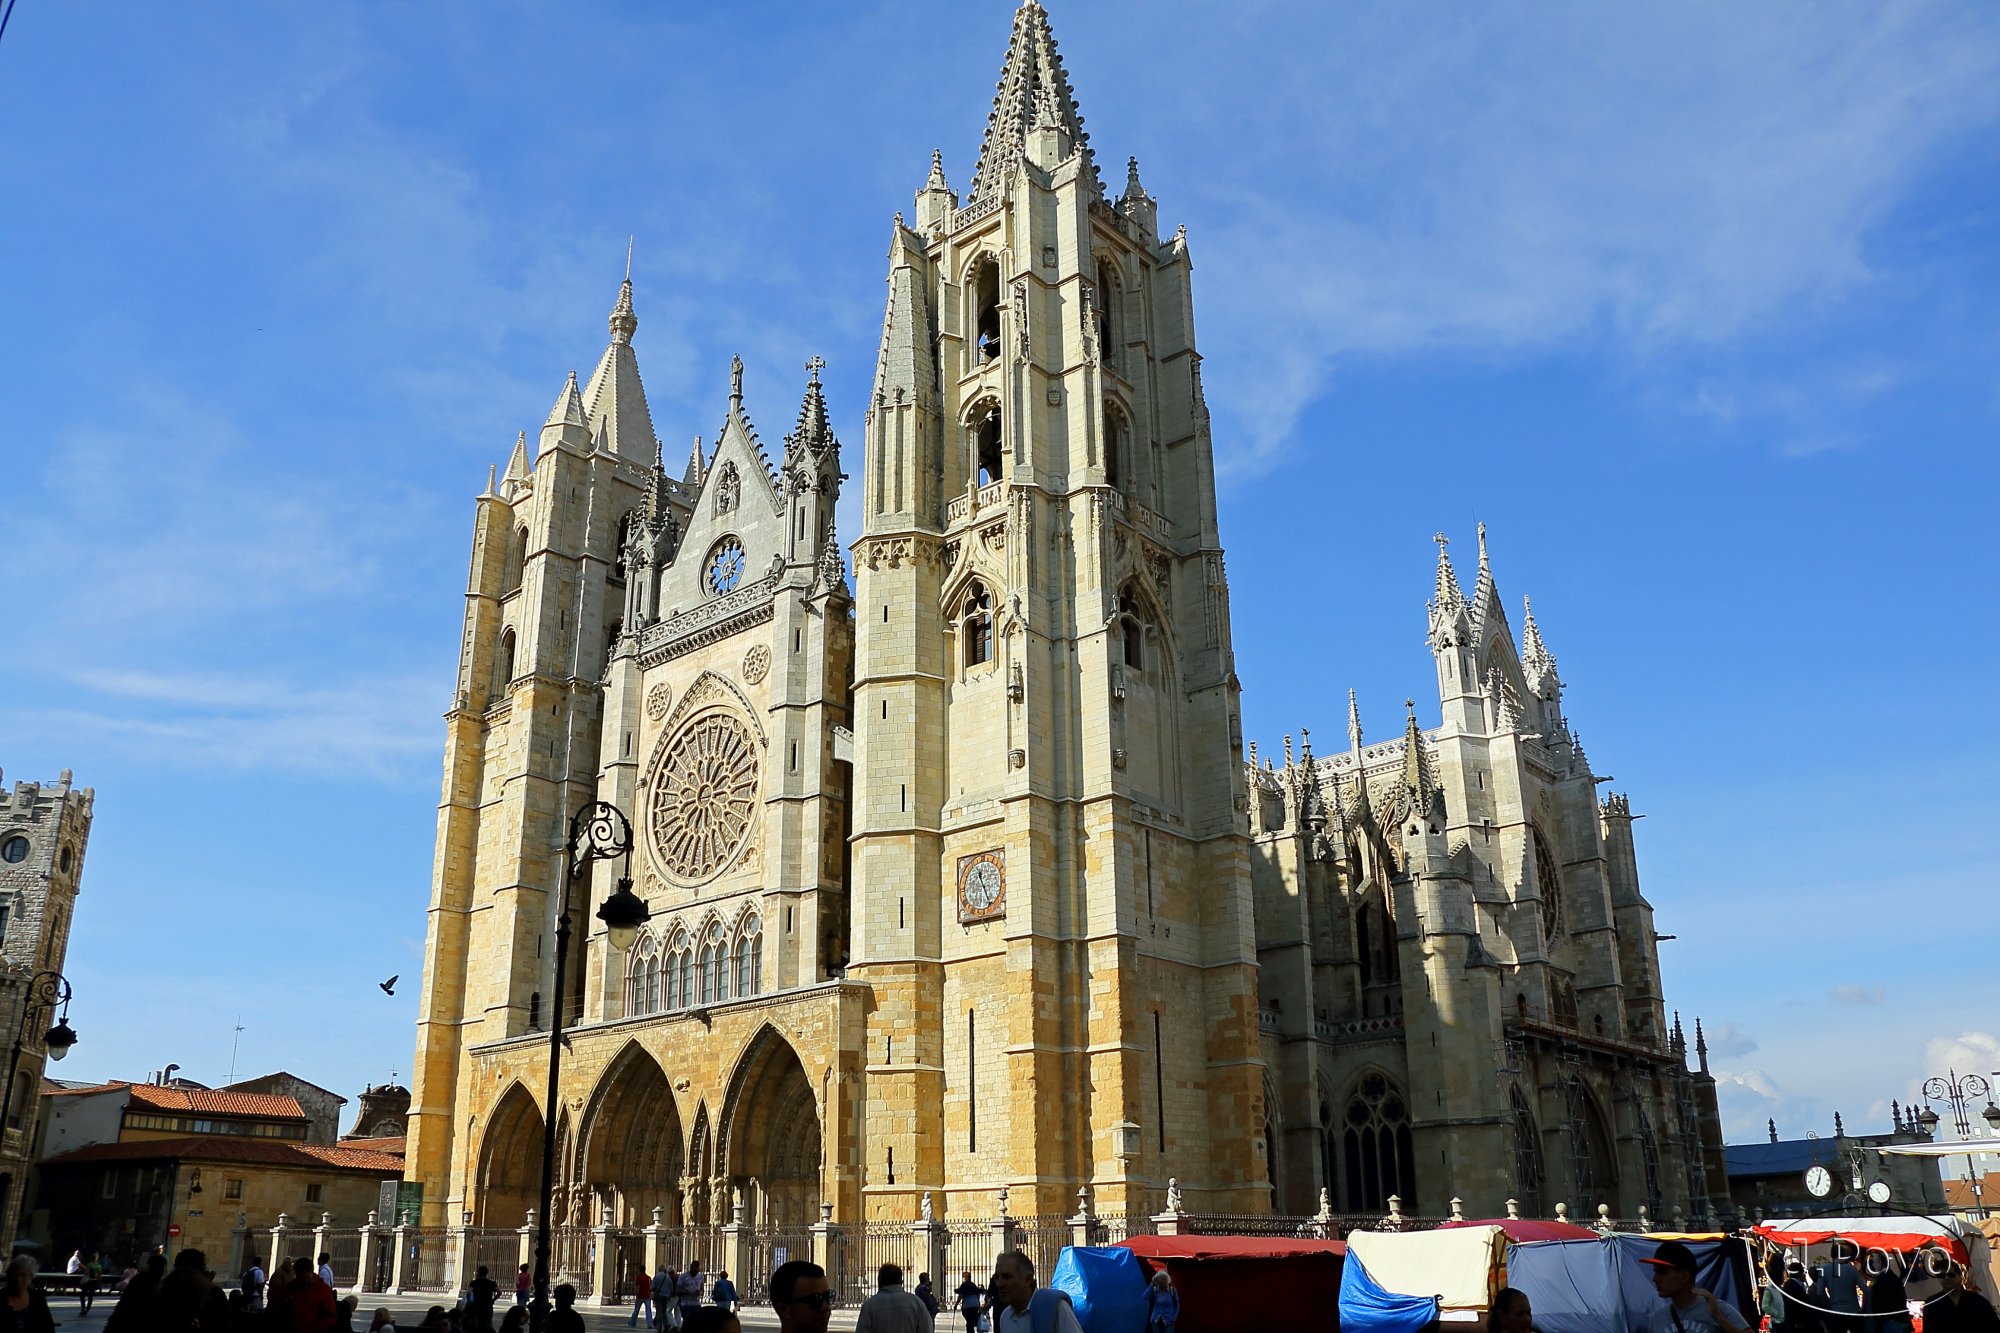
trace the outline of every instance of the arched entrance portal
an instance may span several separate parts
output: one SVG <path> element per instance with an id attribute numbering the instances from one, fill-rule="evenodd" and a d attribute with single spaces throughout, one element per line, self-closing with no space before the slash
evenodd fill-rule
<path id="1" fill-rule="evenodd" d="M 683 1131 L 668 1080 L 656 1060 L 635 1042 L 626 1046 L 605 1071 L 584 1114 L 582 1177 L 595 1199 L 597 1217 L 608 1207 L 616 1224 L 632 1226 L 649 1224 L 656 1206 L 669 1223 L 678 1223 Z"/>
<path id="2" fill-rule="evenodd" d="M 475 1195 L 477 1225 L 489 1227 L 522 1226 L 538 1195 L 544 1121 L 536 1102 L 518 1081 L 509 1087 L 495 1107 L 481 1146 Z"/>
<path id="3" fill-rule="evenodd" d="M 821 1129 L 814 1089 L 793 1047 L 771 1027 L 764 1027 L 751 1042 L 732 1078 L 723 1113 L 721 1145 L 725 1170 L 733 1186 L 744 1191 L 747 1222 L 774 1227 L 805 1227 L 819 1220 L 821 1147 Z"/>

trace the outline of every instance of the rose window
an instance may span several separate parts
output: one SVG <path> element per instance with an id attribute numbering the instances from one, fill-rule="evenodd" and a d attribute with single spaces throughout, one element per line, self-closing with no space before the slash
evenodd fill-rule
<path id="1" fill-rule="evenodd" d="M 725 537 L 711 551 L 705 567 L 704 580 L 710 592 L 718 595 L 734 591 L 742 583 L 746 564 L 744 551 L 740 542 L 734 537 Z"/>
<path id="2" fill-rule="evenodd" d="M 704 715 L 680 731 L 657 760 L 650 780 L 649 825 L 654 848 L 667 871 L 682 882 L 695 883 L 711 878 L 725 868 L 741 849 L 749 830 L 757 798 L 757 766 L 753 740 L 740 722 L 724 713 Z"/>

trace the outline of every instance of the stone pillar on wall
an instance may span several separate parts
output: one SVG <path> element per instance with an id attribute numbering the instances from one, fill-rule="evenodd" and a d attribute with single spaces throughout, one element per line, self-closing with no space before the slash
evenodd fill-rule
<path id="1" fill-rule="evenodd" d="M 992 1226 L 994 1237 L 994 1253 L 996 1258 L 1015 1249 L 1014 1223 L 1008 1211 L 1008 1189 L 1004 1186 L 999 1190 L 998 1207 L 998 1215 Z"/>
<path id="2" fill-rule="evenodd" d="M 380 1289 L 377 1280 L 380 1250 L 383 1238 L 376 1211 L 367 1213 L 366 1221 L 360 1233 L 360 1239 L 356 1290 L 364 1292 L 373 1292 Z"/>
<path id="3" fill-rule="evenodd" d="M 526 1215 L 526 1223 L 520 1228 L 519 1255 L 518 1261 L 520 1265 L 528 1266 L 532 1275 L 535 1262 L 536 1226 L 536 1210 L 528 1209 Z"/>
<path id="4" fill-rule="evenodd" d="M 466 1219 L 470 1214 L 463 1214 L 460 1225 L 451 1228 L 450 1251 L 452 1258 L 453 1287 L 462 1291 L 467 1289 L 473 1277 L 471 1262 L 473 1252 L 471 1227 Z"/>
<path id="5" fill-rule="evenodd" d="M 926 1271 L 938 1277 L 941 1282 L 947 1257 L 948 1231 L 934 1220 L 932 1195 L 927 1191 L 922 1195 L 921 1216 L 912 1224 L 913 1252 L 920 1256 L 921 1271 Z M 910 1285 L 914 1288 L 914 1279 Z"/>
<path id="6" fill-rule="evenodd" d="M 406 1288 L 406 1281 L 415 1276 L 407 1272 L 407 1266 L 410 1255 L 412 1229 L 409 1210 L 404 1210 L 397 1219 L 397 1224 L 392 1233 L 392 1243 L 395 1247 L 392 1258 L 389 1293 L 398 1295 L 403 1294 Z"/>
<path id="7" fill-rule="evenodd" d="M 617 1248 L 613 1239 L 611 1227 L 612 1210 L 605 1208 L 600 1216 L 599 1224 L 592 1229 L 593 1245 L 593 1288 L 592 1303 L 600 1306 L 617 1305 L 616 1292 L 621 1275 L 617 1260 Z"/>
<path id="8" fill-rule="evenodd" d="M 270 1252 L 266 1257 L 265 1265 L 267 1277 L 274 1274 L 285 1256 L 284 1251 L 288 1233 L 291 1229 L 289 1215 L 280 1211 L 270 1235 Z"/>
<path id="9" fill-rule="evenodd" d="M 736 1284 L 740 1287 L 747 1284 L 753 1261 L 752 1253 L 753 1231 L 745 1222 L 746 1211 L 743 1191 L 738 1187 L 731 1192 L 729 1220 L 722 1228 L 722 1259 Z"/>
<path id="10" fill-rule="evenodd" d="M 1153 1216 L 1151 1220 L 1156 1224 L 1157 1234 L 1163 1236 L 1178 1236 L 1183 1234 L 1185 1213 L 1183 1209 L 1182 1193 L 1176 1178 L 1168 1178 L 1166 1210 Z"/>
<path id="11" fill-rule="evenodd" d="M 832 1221 L 833 1205 L 831 1201 L 822 1201 L 820 1208 L 821 1218 L 809 1228 L 811 1238 L 810 1253 L 804 1257 L 825 1269 L 829 1268 L 833 1249 L 838 1242 L 837 1229 Z"/>
<path id="12" fill-rule="evenodd" d="M 663 1266 L 666 1254 L 667 1238 L 666 1229 L 663 1223 L 664 1208 L 656 1205 L 651 1211 L 651 1222 L 645 1232 L 644 1254 L 648 1275 L 657 1274 Z M 671 1300 L 671 1292 L 663 1296 L 656 1292 L 654 1297 L 656 1304 L 663 1299 Z"/>
<path id="13" fill-rule="evenodd" d="M 1094 1243 L 1095 1219 L 1088 1186 L 1080 1186 L 1077 1195 L 1078 1206 L 1077 1213 L 1068 1220 L 1072 1231 L 1072 1245 L 1078 1247 L 1089 1247 Z"/>

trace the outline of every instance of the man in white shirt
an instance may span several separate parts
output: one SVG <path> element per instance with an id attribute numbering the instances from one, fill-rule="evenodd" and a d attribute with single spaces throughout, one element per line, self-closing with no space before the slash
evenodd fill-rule
<path id="1" fill-rule="evenodd" d="M 989 1289 L 989 1298 L 995 1309 L 995 1333 L 1083 1333 L 1066 1293 L 1036 1287 L 1034 1263 L 1021 1251 L 1012 1251 L 998 1257 Z"/>

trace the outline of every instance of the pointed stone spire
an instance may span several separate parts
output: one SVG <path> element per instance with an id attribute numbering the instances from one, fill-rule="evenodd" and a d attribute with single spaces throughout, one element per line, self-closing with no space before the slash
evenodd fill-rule
<path id="1" fill-rule="evenodd" d="M 804 451 L 816 455 L 832 445 L 834 441 L 819 375 L 826 363 L 815 354 L 806 362 L 809 378 L 793 433 L 787 437 L 787 452 Z"/>
<path id="2" fill-rule="evenodd" d="M 1676 1010 L 1673 1015 L 1673 1020 L 1671 1032 L 1671 1048 L 1674 1054 L 1684 1058 L 1686 1050 L 1686 1042 L 1680 1014 Z"/>
<path id="3" fill-rule="evenodd" d="M 1766 1121 L 1770 1143 L 1777 1143 L 1779 1140 L 1774 1118 L 1771 1118 Z"/>
<path id="4" fill-rule="evenodd" d="M 934 149 L 929 173 L 925 186 L 926 191 L 949 192 L 949 186 L 943 171 L 941 149 Z"/>
<path id="5" fill-rule="evenodd" d="M 656 441 L 655 457 L 649 475 L 646 499 L 646 515 L 649 527 L 658 530 L 665 522 L 670 512 L 668 480 L 664 467 L 663 446 Z"/>
<path id="6" fill-rule="evenodd" d="M 588 419 L 578 384 L 576 372 L 571 370 L 565 384 L 544 424 L 545 427 L 567 425 L 588 426 Z"/>
<path id="7" fill-rule="evenodd" d="M 694 438 L 688 463 L 682 480 L 690 486 L 698 489 L 705 475 L 705 459 L 701 437 L 697 434 Z"/>
<path id="8" fill-rule="evenodd" d="M 1708 1074 L 1708 1051 L 1701 1019 L 1697 1016 L 1696 1027 L 1696 1049 L 1700 1073 Z"/>
<path id="9" fill-rule="evenodd" d="M 834 518 L 830 513 L 825 521 L 816 579 L 819 588 L 831 591 L 845 591 L 844 561 L 837 538 Z"/>
<path id="10" fill-rule="evenodd" d="M 1443 532 L 1435 533 L 1433 539 L 1437 544 L 1439 552 L 1432 608 L 1442 612 L 1454 612 L 1463 607 L 1465 600 L 1448 554 L 1449 539 Z"/>
<path id="11" fill-rule="evenodd" d="M 1039 126 L 1055 131 L 1085 156 L 1090 179 L 1095 180 L 1095 166 L 1090 160 L 1088 139 L 1044 9 L 1036 0 L 1028 0 L 1016 12 L 1010 42 L 967 197 L 968 206 L 996 195 L 1013 173 L 1015 163 L 1024 153 L 1030 132 Z"/>
<path id="12" fill-rule="evenodd" d="M 1544 643 L 1532 611 L 1531 598 L 1524 597 L 1524 619 L 1521 660 L 1524 674 L 1531 690 L 1545 697 L 1550 688 L 1560 687 L 1556 663 Z"/>
<path id="13" fill-rule="evenodd" d="M 1405 699 L 1408 715 L 1405 739 L 1405 761 L 1404 780 L 1412 801 L 1412 810 L 1417 813 L 1428 813 L 1440 788 L 1431 769 L 1427 750 L 1421 728 L 1416 716 L 1413 699 Z"/>
<path id="14" fill-rule="evenodd" d="M 1128 160 L 1128 177 L 1123 198 L 1128 201 L 1147 197 L 1141 182 L 1139 166 L 1136 156 L 1130 156 Z"/>
<path id="15" fill-rule="evenodd" d="M 489 477 L 484 491 L 476 498 L 482 500 L 500 498 L 496 490 L 496 481 L 497 469 L 496 465 L 489 464 Z"/>
<path id="16" fill-rule="evenodd" d="M 502 477 L 502 481 L 511 485 L 525 482 L 532 476 L 532 466 L 525 432 L 520 432 Z"/>
<path id="17" fill-rule="evenodd" d="M 583 397 L 594 444 L 601 450 L 642 464 L 656 453 L 657 441 L 631 341 L 638 323 L 632 301 L 632 284 L 628 276 L 623 282 L 608 321 L 612 338 L 584 389 Z"/>
<path id="18" fill-rule="evenodd" d="M 1471 612 L 1474 625 L 1482 634 L 1489 618 L 1496 615 L 1501 615 L 1488 555 L 1485 524 L 1482 520 L 1477 526 L 1478 554 L 1478 568 L 1475 586 L 1471 601 Z"/>
<path id="19" fill-rule="evenodd" d="M 1363 730 L 1358 708 L 1357 691 L 1350 688 L 1348 695 L 1348 736 L 1358 764 L 1363 741 Z"/>

